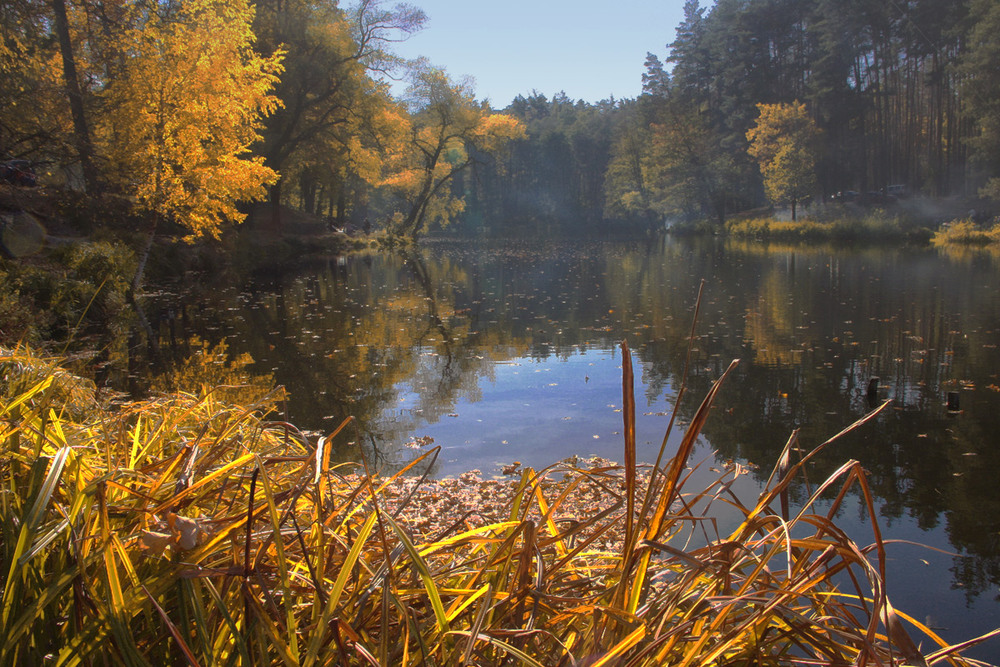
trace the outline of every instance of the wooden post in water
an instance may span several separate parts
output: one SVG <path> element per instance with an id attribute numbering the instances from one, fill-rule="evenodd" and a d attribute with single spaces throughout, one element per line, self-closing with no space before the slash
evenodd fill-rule
<path id="1" fill-rule="evenodd" d="M 960 412 L 960 396 L 958 391 L 949 391 L 947 394 L 947 411 L 954 413 Z"/>
<path id="2" fill-rule="evenodd" d="M 874 375 L 869 381 L 866 394 L 866 397 L 869 408 L 872 409 L 878 404 L 878 390 L 880 377 Z"/>

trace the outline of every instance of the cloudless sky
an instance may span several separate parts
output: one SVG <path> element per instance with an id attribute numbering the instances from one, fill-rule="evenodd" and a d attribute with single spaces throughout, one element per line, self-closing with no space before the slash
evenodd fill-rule
<path id="1" fill-rule="evenodd" d="M 668 44 L 674 40 L 676 27 L 683 18 L 683 0 L 470 0 L 408 0 L 428 15 L 425 29 L 395 46 L 396 53 L 409 59 L 424 55 L 432 65 L 444 68 L 454 80 L 467 75 L 474 77 L 477 99 L 489 99 L 495 109 L 505 108 L 518 94 L 529 95 L 534 90 L 550 98 L 562 90 L 573 100 L 581 99 L 591 103 L 610 98 L 634 98 L 641 92 L 641 80 L 647 51 L 665 59 Z"/>

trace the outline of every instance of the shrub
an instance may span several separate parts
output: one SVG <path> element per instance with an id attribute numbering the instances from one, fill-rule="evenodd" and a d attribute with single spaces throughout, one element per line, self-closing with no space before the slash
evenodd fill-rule
<path id="1" fill-rule="evenodd" d="M 5 278 L 0 293 L 0 329 L 4 335 L 0 341 L 10 344 L 17 341 L 70 340 L 91 330 L 99 330 L 103 333 L 124 331 L 131 317 L 127 304 L 127 294 L 135 265 L 134 254 L 124 246 L 102 242 L 70 244 L 56 248 L 47 262 L 28 263 L 11 261 L 4 265 Z"/>
<path id="2" fill-rule="evenodd" d="M 1000 242 L 1000 223 L 988 228 L 981 227 L 974 222 L 966 219 L 954 221 L 943 226 L 935 232 L 932 238 L 932 243 L 937 246 L 943 246 L 951 244 L 957 245 L 984 246 Z"/>

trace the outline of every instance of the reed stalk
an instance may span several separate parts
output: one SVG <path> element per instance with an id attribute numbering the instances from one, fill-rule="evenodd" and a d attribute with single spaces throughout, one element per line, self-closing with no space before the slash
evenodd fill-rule
<path id="1" fill-rule="evenodd" d="M 0 353 L 0 482 L 1 664 L 340 665 L 636 665 L 978 664 L 961 654 L 983 637 L 951 647 L 931 630 L 892 607 L 884 583 L 884 544 L 876 528 L 871 545 L 856 544 L 835 525 L 836 510 L 849 492 L 856 492 L 877 527 L 873 498 L 860 465 L 848 461 L 793 513 L 781 501 L 817 447 L 797 462 L 786 456 L 759 497 L 744 501 L 730 493 L 735 467 L 706 488 L 686 489 L 688 458 L 725 376 L 710 391 L 662 474 L 626 455 L 627 466 L 569 461 L 538 471 L 529 469 L 504 487 L 510 501 L 497 513 L 456 511 L 429 534 L 420 528 L 433 498 L 450 489 L 476 505 L 477 481 L 456 485 L 329 464 L 336 435 L 313 442 L 286 423 L 267 422 L 267 402 L 239 407 L 204 397 L 176 394 L 110 407 L 51 360 L 5 350 Z M 691 532 L 705 533 L 705 517 L 692 514 L 691 507 L 722 499 L 742 514 L 738 528 L 688 548 Z M 820 496 L 836 500 L 821 511 Z"/>

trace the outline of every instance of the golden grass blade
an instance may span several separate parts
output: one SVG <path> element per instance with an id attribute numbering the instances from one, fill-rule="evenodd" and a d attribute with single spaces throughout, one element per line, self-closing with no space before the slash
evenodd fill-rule
<path id="1" fill-rule="evenodd" d="M 951 646 L 944 647 L 932 653 L 927 656 L 927 662 L 932 665 L 945 660 L 952 660 L 952 656 L 960 653 L 966 649 L 980 644 L 992 638 L 1000 637 L 1000 628 L 999 628 L 974 638 Z"/>
<path id="2" fill-rule="evenodd" d="M 140 448 L 140 434 L 142 430 L 143 415 L 139 413 L 132 431 L 131 445 L 129 455 L 129 463 L 128 468 L 134 470 L 137 466 L 138 462 L 140 458 L 139 454 Z"/>
<path id="3" fill-rule="evenodd" d="M 435 541 L 425 546 L 421 547 L 419 553 L 423 559 L 439 551 L 450 548 L 454 545 L 468 541 L 473 541 L 480 536 L 488 533 L 504 531 L 518 526 L 521 523 L 517 521 L 503 521 L 471 529 L 458 534 Z"/>
<path id="4" fill-rule="evenodd" d="M 883 619 L 891 644 L 899 649 L 909 664 L 913 664 L 919 667 L 927 667 L 927 661 L 906 630 L 887 597 L 885 598 L 883 610 Z"/>
<path id="5" fill-rule="evenodd" d="M 450 630 L 450 626 L 436 582 L 425 560 L 420 554 L 406 533 L 393 517 L 385 517 L 393 531 L 408 554 L 411 562 L 419 575 L 433 612 L 437 626 L 437 631 L 442 634 L 447 634 Z"/>
<path id="6" fill-rule="evenodd" d="M 472 653 L 476 644 L 471 638 L 479 635 L 485 621 L 488 609 L 492 608 L 494 596 L 494 590 L 492 585 L 488 585 L 486 594 L 484 598 L 481 602 L 474 621 L 471 630 L 467 635 L 468 640 L 466 646 L 463 656 L 463 665 L 470 664 Z"/>
<path id="7" fill-rule="evenodd" d="M 448 634 L 464 637 L 468 637 L 472 642 L 481 641 L 489 644 L 520 660 L 522 664 L 532 667 L 547 667 L 544 664 L 539 662 L 522 650 L 508 643 L 484 633 L 480 633 L 473 635 L 470 631 L 455 630 Z"/>
<path id="8" fill-rule="evenodd" d="M 562 493 L 560 498 L 558 499 L 550 506 L 545 499 L 543 491 L 539 485 L 535 487 L 534 493 L 538 506 L 539 510 L 556 546 L 557 551 L 561 556 L 565 556 L 570 550 L 562 538 L 562 533 L 557 526 L 553 518 L 553 512 L 570 491 L 579 483 L 575 479 Z"/>
<path id="9" fill-rule="evenodd" d="M 691 421 L 677 452 L 673 458 L 665 480 L 658 505 L 645 535 L 647 539 L 658 540 L 662 534 L 665 517 L 679 490 L 678 483 L 703 426 L 708 416 L 715 399 L 725 380 L 738 364 L 740 360 L 733 360 L 727 369 L 716 381 L 702 402 Z"/>
<path id="10" fill-rule="evenodd" d="M 727 369 L 714 383 L 693 417 L 667 472 L 657 505 L 643 535 L 643 539 L 652 542 L 659 541 L 666 527 L 666 516 L 679 492 L 679 482 L 716 397 L 725 380 L 738 364 L 738 360 L 733 360 Z M 644 550 L 639 556 L 639 562 L 633 573 L 631 567 L 625 576 L 631 575 L 625 609 L 629 614 L 634 614 L 640 603 L 640 599 L 645 586 L 647 573 L 652 551 Z"/>
<path id="11" fill-rule="evenodd" d="M 348 425 L 354 421 L 353 416 L 349 416 L 330 434 L 322 437 L 318 440 L 315 455 L 315 469 L 314 484 L 319 484 L 321 479 L 325 479 L 328 474 L 331 449 L 329 445 L 331 441 L 345 429 Z"/>
<path id="12" fill-rule="evenodd" d="M 876 417 L 891 402 L 887 401 L 881 405 L 843 429 L 837 434 L 814 448 L 788 469 L 783 477 L 776 477 L 776 482 L 762 494 L 757 503 L 746 515 L 744 523 L 750 522 L 760 514 L 766 514 L 770 512 L 770 506 L 779 495 L 790 486 L 795 477 L 808 463 L 811 459 L 828 446 L 844 435 L 860 427 Z M 803 507 L 807 508 L 813 505 L 819 494 L 815 493 Z M 829 485 L 832 479 L 840 474 L 846 467 L 842 466 L 840 470 L 829 478 L 825 484 Z M 739 539 L 734 537 L 730 539 Z"/>
<path id="13" fill-rule="evenodd" d="M 35 539 L 29 550 L 20 556 L 16 563 L 19 568 L 40 552 L 47 548 L 50 544 L 63 534 L 70 525 L 70 520 L 68 517 L 61 520 L 58 524 Z"/>
<path id="14" fill-rule="evenodd" d="M 625 653 L 645 638 L 647 633 L 647 629 L 645 625 L 639 625 L 637 628 L 627 635 L 598 660 L 592 664 L 592 667 L 603 667 L 616 664 L 619 658 Z"/>
<path id="15" fill-rule="evenodd" d="M 207 486 L 217 479 L 225 476 L 235 469 L 245 465 L 254 459 L 256 453 L 245 453 L 227 464 L 207 475 L 194 484 L 168 499 L 149 512 L 155 515 L 160 514 L 178 504 L 180 500 L 192 495 L 196 492 Z"/>
<path id="16" fill-rule="evenodd" d="M 478 599 L 482 597 L 492 589 L 488 584 L 481 587 L 463 598 L 458 598 L 447 611 L 446 617 L 450 625 L 456 618 Z"/>
<path id="17" fill-rule="evenodd" d="M 12 401 L 4 405 L 0 412 L 0 417 L 14 412 L 21 406 L 33 400 L 52 386 L 55 378 L 53 375 L 49 375 L 28 390 L 22 393 Z"/>

